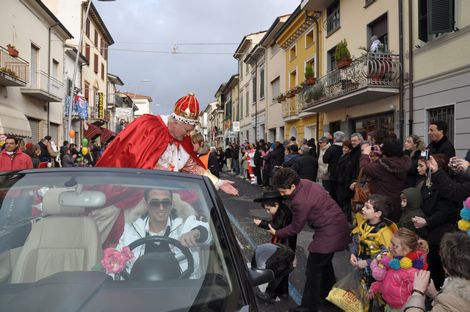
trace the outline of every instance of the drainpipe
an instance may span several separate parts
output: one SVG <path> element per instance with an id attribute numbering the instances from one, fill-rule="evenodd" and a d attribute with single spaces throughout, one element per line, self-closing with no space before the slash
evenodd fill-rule
<path id="1" fill-rule="evenodd" d="M 413 5 L 412 1 L 408 1 L 408 33 L 409 39 L 408 37 L 409 61 L 409 75 L 408 79 L 409 93 L 409 135 L 413 135 L 413 122 L 414 100 L 414 67 L 413 44 L 413 9 L 412 11 Z"/>
<path id="2" fill-rule="evenodd" d="M 58 26 L 58 23 L 55 23 L 55 24 L 49 27 L 48 30 L 48 67 L 47 71 L 48 85 L 48 92 L 50 95 L 50 78 L 51 58 L 51 31 L 53 27 Z M 48 100 L 47 105 L 47 134 L 49 137 L 50 133 L 50 103 Z"/>
<path id="3" fill-rule="evenodd" d="M 319 76 L 320 70 L 320 66 L 319 62 L 320 58 L 320 48 L 319 43 L 320 45 L 319 38 L 319 27 L 318 18 L 314 17 L 316 41 L 316 60 L 315 64 L 316 68 L 315 67 L 317 79 Z M 319 134 L 319 122 L 320 124 L 319 112 L 317 112 L 316 115 L 316 144 L 317 142 L 318 144 Z M 317 144 L 317 155 L 319 155 L 319 145 Z M 315 14 L 319 13 L 319 16 L 321 16 L 321 12 L 317 11 L 314 11 Z"/>
<path id="4" fill-rule="evenodd" d="M 404 70 L 403 71 L 404 58 L 403 29 L 403 0 L 398 0 L 399 9 L 399 62 L 401 67 L 401 71 L 399 79 L 399 136 L 402 144 L 404 140 L 404 122 L 405 124 L 404 115 L 404 78 L 403 74 Z M 410 4 L 413 1 L 409 1 Z"/>

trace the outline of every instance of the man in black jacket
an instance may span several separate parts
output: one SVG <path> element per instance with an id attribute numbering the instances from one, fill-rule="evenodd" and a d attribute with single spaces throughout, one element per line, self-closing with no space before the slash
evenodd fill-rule
<path id="1" fill-rule="evenodd" d="M 328 169 L 330 180 L 330 196 L 339 204 L 340 204 L 337 197 L 338 179 L 338 163 L 340 158 L 342 154 L 342 143 L 344 140 L 345 136 L 344 132 L 337 131 L 333 134 L 334 138 L 334 144 L 329 147 L 326 151 L 323 157 L 323 162 L 328 164 Z"/>
<path id="2" fill-rule="evenodd" d="M 447 129 L 447 123 L 444 121 L 438 120 L 440 121 L 432 121 L 429 126 L 428 131 L 428 135 L 431 141 L 428 147 L 430 154 L 442 154 L 446 155 L 447 159 L 446 161 L 455 156 L 455 149 L 451 142 L 448 139 L 446 135 Z"/>

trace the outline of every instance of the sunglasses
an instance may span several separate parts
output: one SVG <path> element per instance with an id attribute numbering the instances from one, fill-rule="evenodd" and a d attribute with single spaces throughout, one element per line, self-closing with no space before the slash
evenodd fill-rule
<path id="1" fill-rule="evenodd" d="M 148 201 L 149 208 L 154 209 L 156 209 L 160 207 L 161 205 L 164 209 L 168 209 L 171 208 L 172 204 L 172 201 L 169 199 L 161 199 L 163 200 L 156 199 L 152 199 L 149 203 Z"/>

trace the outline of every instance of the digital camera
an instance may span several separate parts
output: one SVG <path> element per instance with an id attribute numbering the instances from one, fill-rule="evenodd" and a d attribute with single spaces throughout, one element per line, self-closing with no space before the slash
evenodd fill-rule
<path id="1" fill-rule="evenodd" d="M 425 149 L 427 150 L 421 151 L 420 157 L 421 156 L 423 158 L 425 159 L 423 160 L 429 160 L 429 150 Z"/>

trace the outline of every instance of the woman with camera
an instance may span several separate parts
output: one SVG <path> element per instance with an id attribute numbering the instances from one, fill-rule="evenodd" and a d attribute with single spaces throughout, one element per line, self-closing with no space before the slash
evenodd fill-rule
<path id="1" fill-rule="evenodd" d="M 444 234 L 456 230 L 456 224 L 458 217 L 458 212 L 457 203 L 450 199 L 445 198 L 443 194 L 431 181 L 429 174 L 429 168 L 427 165 L 427 157 L 424 155 L 418 159 L 418 172 L 422 178 L 417 185 L 421 194 L 421 208 L 424 214 L 424 217 L 415 216 L 410 219 L 417 230 L 418 235 L 427 240 L 429 244 L 429 249 L 428 260 L 432 278 L 434 280 L 436 287 L 441 287 L 445 279 L 445 275 L 443 270 L 439 253 L 439 248 L 441 240 Z M 432 156 L 437 165 L 444 174 L 447 169 L 446 158 L 445 154 L 436 154 Z"/>
<path id="2" fill-rule="evenodd" d="M 415 135 L 411 135 L 406 138 L 404 145 L 404 151 L 405 155 L 409 156 L 411 160 L 411 165 L 408 170 L 405 185 L 406 188 L 411 187 L 415 187 L 419 176 L 417 169 L 418 165 L 418 160 L 422 151 L 425 149 L 425 145 L 419 136 Z"/>

